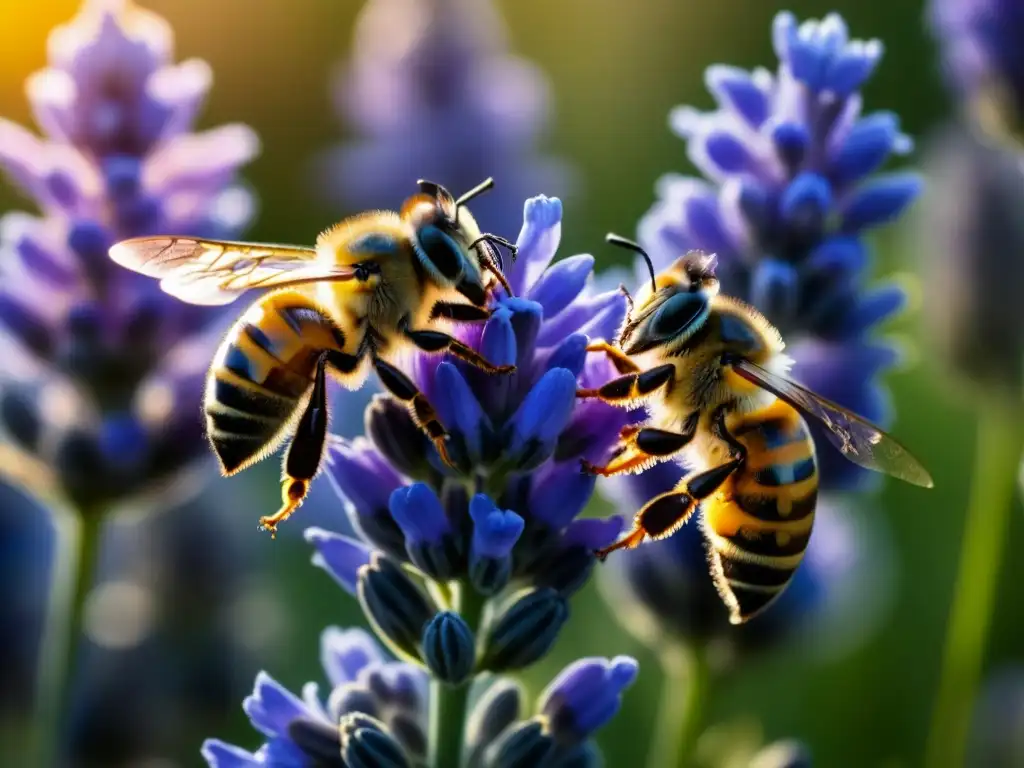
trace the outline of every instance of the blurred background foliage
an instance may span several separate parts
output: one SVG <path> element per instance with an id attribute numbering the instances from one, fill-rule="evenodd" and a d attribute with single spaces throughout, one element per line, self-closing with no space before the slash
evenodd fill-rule
<path id="1" fill-rule="evenodd" d="M 923 144 L 952 109 L 939 80 L 937 51 L 924 26 L 924 9 L 918 0 L 884 2 L 721 0 L 715 3 L 589 0 L 507 0 L 497 3 L 507 22 L 511 49 L 537 64 L 551 80 L 552 116 L 542 147 L 576 167 L 576 188 L 566 198 L 561 254 L 592 252 L 602 268 L 625 260 L 602 243 L 608 229 L 630 234 L 653 201 L 653 182 L 666 171 L 687 172 L 686 146 L 667 129 L 667 113 L 677 103 L 709 107 L 702 70 L 716 61 L 747 68 L 774 63 L 769 32 L 773 15 L 785 7 L 801 18 L 841 12 L 855 37 L 878 37 L 887 46 L 883 63 L 865 91 L 870 108 L 898 111 L 904 131 Z M 722 681 L 709 700 L 708 723 L 749 717 L 761 721 L 767 740 L 792 736 L 808 742 L 819 766 L 913 766 L 921 757 L 938 673 L 963 524 L 973 443 L 973 419 L 967 403 L 949 387 L 929 354 L 924 320 L 912 310 L 890 328 L 918 349 L 906 368 L 888 374 L 897 409 L 894 432 L 921 457 L 937 481 L 930 494 L 893 482 L 863 504 L 890 529 L 895 570 L 889 607 L 879 630 L 851 654 L 818 662 L 801 647 L 781 650 L 743 667 L 742 673 Z M 176 58 L 203 57 L 213 68 L 215 82 L 199 126 L 241 121 L 256 129 L 264 149 L 242 173 L 258 193 L 259 211 L 246 239 L 304 243 L 350 211 L 328 206 L 311 185 L 313 157 L 346 137 L 346 127 L 335 111 L 335 77 L 351 46 L 353 23 L 362 3 L 315 0 L 148 0 L 145 6 L 168 19 L 176 34 Z M 276 461 L 230 481 L 216 480 L 197 504 L 231 534 L 229 570 L 245 574 L 220 620 L 241 643 L 223 645 L 198 678 L 206 680 L 232 670 L 209 710 L 176 720 L 146 750 L 180 765 L 198 765 L 201 737 L 215 734 L 238 744 L 252 740 L 239 700 L 260 665 L 293 690 L 318 677 L 317 638 L 325 624 L 360 624 L 359 608 L 308 564 L 309 548 L 296 536 L 267 537 L 256 530 L 255 518 L 274 505 L 278 493 Z M 658 706 L 658 669 L 651 654 L 615 623 L 592 583 L 573 603 L 574 617 L 552 654 L 528 673 L 534 693 L 571 657 L 629 653 L 641 661 L 640 682 L 627 693 L 623 712 L 599 737 L 610 766 L 635 765 L 643 751 Z M 0 0 L 0 115 L 30 125 L 24 78 L 44 65 L 47 32 L 76 13 L 76 0 Z M 48 551 L 46 519 L 23 496 L 3 490 L 0 575 L 10 598 L 0 611 L 23 632 L 39 620 L 45 588 L 46 569 L 19 570 L 20 551 L 40 561 Z M 1017 585 L 1024 583 L 1024 559 L 1010 555 L 1002 572 L 986 669 L 1024 662 L 1024 608 Z M 876 236 L 878 276 L 929 268 L 907 223 Z M 343 515 L 328 486 L 319 483 L 300 523 L 343 528 Z M 174 658 L 214 620 L 202 620 L 144 659 L 144 667 L 174 669 Z M 199 526 L 178 533 L 181 558 L 216 533 Z M 138 691 L 128 684 L 102 706 L 128 712 Z M 1018 506 L 1004 544 L 1010 551 L 1024 540 L 1024 522 Z M 25 202 L 7 184 L 0 188 L 0 211 L 25 208 Z M 157 557 L 136 564 L 108 564 L 113 573 L 142 568 L 158 581 Z M 152 590 L 173 602 L 193 599 L 186 589 Z M 132 536 L 131 523 L 123 523 L 117 535 Z M 611 509 L 597 499 L 595 515 Z"/>

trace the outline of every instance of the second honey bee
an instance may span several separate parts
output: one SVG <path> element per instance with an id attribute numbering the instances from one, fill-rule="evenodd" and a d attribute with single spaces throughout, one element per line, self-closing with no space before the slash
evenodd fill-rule
<path id="1" fill-rule="evenodd" d="M 513 366 L 494 366 L 462 342 L 435 327 L 438 317 L 455 322 L 481 322 L 489 318 L 487 272 L 511 294 L 501 271 L 499 245 L 515 255 L 515 246 L 497 235 L 482 233 L 465 204 L 494 184 L 491 178 L 457 199 L 440 185 L 420 180 L 420 191 L 406 200 L 400 212 L 376 211 L 351 217 L 321 233 L 314 248 L 207 240 L 184 237 L 141 237 L 120 242 L 109 250 L 112 260 L 130 269 L 160 279 L 162 289 L 186 302 L 203 305 L 229 304 L 250 288 L 275 289 L 252 304 L 225 337 L 210 367 L 204 401 L 207 434 L 225 475 L 232 475 L 269 455 L 291 434 L 283 469 L 282 506 L 275 514 L 260 518 L 261 527 L 272 532 L 301 505 L 321 464 L 327 432 L 326 376 L 328 372 L 352 390 L 360 386 L 372 367 L 387 391 L 407 404 L 416 422 L 433 441 L 442 459 L 447 462 L 446 433 L 432 406 L 410 378 L 391 362 L 397 350 L 410 345 L 429 353 L 447 352 L 490 374 L 510 373 Z"/>
<path id="2" fill-rule="evenodd" d="M 720 293 L 712 256 L 691 251 L 657 276 L 648 255 L 635 243 L 610 234 L 607 241 L 640 253 L 650 270 L 651 284 L 638 292 L 616 346 L 601 341 L 587 350 L 605 353 L 621 375 L 596 389 L 578 390 L 578 398 L 595 398 L 627 408 L 646 402 L 651 416 L 646 424 L 624 428 L 610 462 L 603 467 L 584 463 L 584 471 L 605 476 L 642 471 L 659 462 L 678 457 L 695 467 L 675 488 L 648 501 L 636 514 L 631 531 L 620 541 L 596 553 L 602 560 L 613 550 L 638 547 L 644 540 L 669 537 L 689 520 L 699 505 L 714 583 L 730 612 L 730 622 L 739 625 L 762 611 L 782 593 L 801 562 L 811 535 L 818 490 L 818 473 L 814 445 L 804 417 L 811 417 L 825 426 L 828 439 L 851 461 L 922 487 L 933 487 L 931 476 L 896 440 L 855 414 L 786 378 L 790 363 L 781 336 L 758 310 Z"/>

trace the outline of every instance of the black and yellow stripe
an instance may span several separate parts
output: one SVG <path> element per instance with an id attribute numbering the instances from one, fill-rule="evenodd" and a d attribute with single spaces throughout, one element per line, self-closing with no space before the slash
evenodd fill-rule
<path id="1" fill-rule="evenodd" d="M 704 509 L 704 528 L 713 552 L 712 570 L 717 588 L 730 609 L 732 624 L 743 623 L 765 609 L 787 586 L 802 560 L 810 539 L 818 491 L 818 475 L 812 439 L 803 418 L 784 402 L 776 401 L 766 407 L 750 413 L 732 415 L 729 432 L 746 451 L 745 461 Z"/>
<path id="2" fill-rule="evenodd" d="M 325 350 L 335 353 L 334 359 L 344 358 L 345 336 L 323 311 L 301 294 L 290 291 L 269 295 L 254 304 L 231 329 L 221 346 L 209 373 L 204 405 L 208 436 L 226 475 L 238 472 L 275 449 L 312 385 L 318 359 Z"/>

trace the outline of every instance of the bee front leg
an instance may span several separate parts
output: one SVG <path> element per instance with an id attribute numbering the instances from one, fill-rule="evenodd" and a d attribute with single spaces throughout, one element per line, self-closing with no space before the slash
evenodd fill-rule
<path id="1" fill-rule="evenodd" d="M 446 443 L 448 433 L 438 419 L 435 409 L 411 379 L 398 369 L 380 358 L 374 357 L 373 364 L 381 382 L 388 391 L 401 401 L 408 403 L 414 420 L 432 441 L 441 458 L 449 467 L 456 468 L 448 455 Z"/>
<path id="2" fill-rule="evenodd" d="M 596 398 L 608 403 L 627 406 L 652 393 L 672 381 L 675 374 L 675 367 L 671 364 L 665 364 L 645 371 L 630 373 L 607 382 L 599 388 L 577 390 L 576 398 Z"/>
<path id="3" fill-rule="evenodd" d="M 496 366 L 465 344 L 444 332 L 432 330 L 416 330 L 406 329 L 403 333 L 420 349 L 427 352 L 439 352 L 446 351 L 489 374 L 511 374 L 515 369 L 515 365 L 508 365 Z"/>
<path id="4" fill-rule="evenodd" d="M 613 551 L 620 549 L 632 549 L 638 546 L 647 538 L 660 539 L 670 536 L 686 523 L 697 507 L 699 501 L 712 495 L 732 473 L 736 471 L 745 461 L 745 457 L 737 457 L 723 464 L 685 477 L 673 491 L 659 495 L 648 502 L 635 516 L 632 529 L 624 538 L 608 547 L 595 552 L 596 557 L 602 561 Z"/>
<path id="5" fill-rule="evenodd" d="M 611 476 L 628 472 L 639 473 L 658 463 L 667 460 L 684 449 L 690 443 L 696 432 L 700 412 L 694 412 L 687 420 L 681 432 L 677 432 L 648 427 L 628 426 L 622 429 L 620 440 L 608 464 L 600 467 L 581 459 L 581 467 L 584 472 L 603 476 Z"/>
<path id="6" fill-rule="evenodd" d="M 308 403 L 302 415 L 286 455 L 284 466 L 284 479 L 282 483 L 282 507 L 273 515 L 259 518 L 260 528 L 275 535 L 278 524 L 288 519 L 301 505 L 306 497 L 312 480 L 319 469 L 326 439 L 328 421 L 325 374 L 327 355 L 320 355 L 315 371 L 313 389 Z"/>
<path id="7" fill-rule="evenodd" d="M 587 352 L 600 352 L 605 354 L 609 360 L 620 374 L 640 373 L 641 368 L 620 349 L 612 345 L 606 341 L 600 341 L 589 345 L 585 348 Z"/>

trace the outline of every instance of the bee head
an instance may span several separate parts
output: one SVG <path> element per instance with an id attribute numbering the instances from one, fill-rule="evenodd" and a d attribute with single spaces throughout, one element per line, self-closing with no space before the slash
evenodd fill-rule
<path id="1" fill-rule="evenodd" d="M 468 243 L 465 234 L 466 226 L 475 229 L 475 223 L 467 212 L 460 212 L 452 195 L 441 185 L 422 180 L 418 183 L 421 191 L 407 199 L 401 208 L 401 216 L 413 227 L 413 245 L 420 263 L 433 278 L 443 285 L 456 285 L 465 274 Z"/>
<path id="2" fill-rule="evenodd" d="M 478 224 L 466 206 L 469 201 L 494 187 L 493 178 L 488 179 L 456 199 L 441 184 L 419 179 L 420 192 L 405 201 L 400 215 L 412 225 L 414 232 L 413 243 L 419 261 L 432 277 L 443 285 L 455 286 L 478 305 L 486 301 L 480 268 L 493 272 L 501 283 L 508 288 L 501 271 L 502 261 L 497 245 L 509 248 L 514 261 L 516 248 L 500 237 L 487 233 L 481 233 Z"/>
<path id="3" fill-rule="evenodd" d="M 633 250 L 643 257 L 648 267 L 651 282 L 640 290 L 627 318 L 618 343 L 626 355 L 634 355 L 665 345 L 678 346 L 691 337 L 707 320 L 712 298 L 718 293 L 719 285 L 714 273 L 716 262 L 715 256 L 696 251 L 689 252 L 661 273 L 656 275 L 651 259 L 638 244 L 610 233 L 607 237 L 608 242 Z"/>

